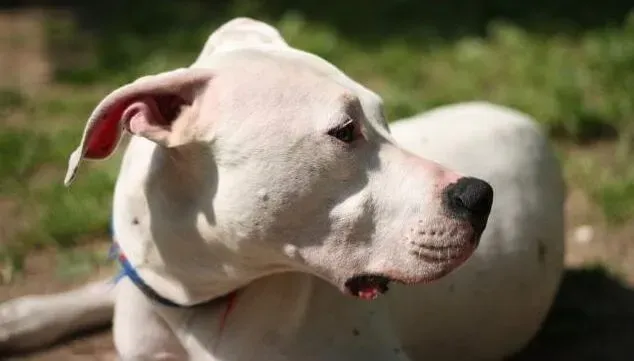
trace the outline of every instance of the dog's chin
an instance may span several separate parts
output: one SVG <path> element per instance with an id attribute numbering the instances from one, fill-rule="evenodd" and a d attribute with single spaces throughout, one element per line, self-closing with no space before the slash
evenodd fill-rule
<path id="1" fill-rule="evenodd" d="M 412 285 L 430 283 L 435 281 L 443 277 L 457 267 L 453 267 L 442 267 L 436 270 L 429 272 L 422 276 L 414 277 L 410 277 L 390 276 L 386 274 L 376 273 L 366 273 L 353 276 L 347 279 L 341 288 L 344 293 L 363 300 L 371 301 L 388 292 L 392 283 L 402 284 L 407 286 Z"/>
<path id="2" fill-rule="evenodd" d="M 424 264 L 424 271 L 413 274 L 408 272 L 391 269 L 384 272 L 370 272 L 360 273 L 348 278 L 341 287 L 343 292 L 358 298 L 365 300 L 373 300 L 388 292 L 391 283 L 397 283 L 405 285 L 412 285 L 430 283 L 442 278 L 459 267 L 469 259 L 475 251 L 477 243 L 477 239 L 471 239 L 466 245 L 458 250 L 454 248 L 447 250 L 446 247 L 439 247 L 419 248 L 414 253 L 417 258 Z"/>

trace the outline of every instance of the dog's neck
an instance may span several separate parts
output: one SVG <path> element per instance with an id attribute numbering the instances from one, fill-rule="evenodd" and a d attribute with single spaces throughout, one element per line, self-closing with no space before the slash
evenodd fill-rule
<path id="1" fill-rule="evenodd" d="M 250 259 L 248 254 L 238 253 L 222 242 L 209 242 L 211 236 L 201 234 L 199 224 L 214 224 L 215 216 L 210 202 L 200 201 L 214 198 L 211 190 L 200 182 L 212 181 L 216 176 L 208 164 L 197 164 L 201 159 L 197 149 L 164 149 L 143 138 L 133 137 L 123 160 L 120 176 L 117 182 L 114 199 L 113 228 L 119 246 L 140 277 L 161 296 L 179 305 L 192 305 L 218 298 L 244 286 L 253 280 L 275 270 L 257 269 L 257 259 Z"/>
<path id="2" fill-rule="evenodd" d="M 313 276 L 299 273 L 285 273 L 260 279 L 239 290 L 235 307 L 222 328 L 220 326 L 226 306 L 225 302 L 219 302 L 197 309 L 160 308 L 159 312 L 177 333 L 185 348 L 195 355 L 208 355 L 209 359 L 238 361 L 245 360 L 302 360 L 306 361 L 319 360 L 408 360 L 393 332 L 386 306 L 380 304 L 386 300 L 379 299 L 371 302 L 359 300 L 342 294 L 336 288 Z"/>
<path id="3" fill-rule="evenodd" d="M 265 359 L 270 361 L 283 360 L 322 361 L 353 360 L 408 360 L 392 327 L 387 306 L 383 305 L 384 298 L 369 302 L 344 295 L 333 286 L 311 275 L 302 273 L 282 273 L 261 278 L 239 289 L 232 290 L 228 296 L 215 298 L 195 307 L 174 307 L 156 303 L 155 309 L 166 321 L 176 333 L 184 347 L 193 355 L 205 355 L 205 359 L 240 361 Z"/>

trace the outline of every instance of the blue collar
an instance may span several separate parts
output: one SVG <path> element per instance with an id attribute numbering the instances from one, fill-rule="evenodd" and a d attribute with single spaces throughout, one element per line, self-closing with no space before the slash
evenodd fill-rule
<path id="1" fill-rule="evenodd" d="M 153 289 L 143 281 L 133 265 L 129 261 L 118 245 L 115 238 L 113 228 L 111 223 L 110 228 L 113 240 L 113 243 L 110 249 L 109 256 L 110 260 L 116 258 L 121 267 L 121 270 L 114 280 L 115 284 L 124 277 L 128 277 L 142 293 L 152 301 L 164 306 L 176 308 L 192 308 L 210 302 L 214 300 L 206 301 L 192 305 L 180 305 L 160 295 Z M 237 291 L 234 291 L 222 297 L 226 302 L 226 307 L 221 317 L 219 327 L 219 332 L 222 333 L 225 327 L 228 317 L 233 310 L 237 301 Z"/>
<path id="2" fill-rule="evenodd" d="M 119 274 L 115 277 L 114 282 L 115 283 L 126 277 L 149 299 L 161 305 L 176 308 L 191 308 L 206 304 L 214 300 L 205 301 L 191 305 L 184 305 L 178 304 L 160 295 L 142 279 L 134 267 L 127 258 L 117 243 L 111 221 L 110 229 L 113 241 L 110 249 L 109 256 L 110 259 L 116 259 L 121 267 Z M 228 301 L 227 310 L 226 310 L 221 323 L 221 328 L 224 327 L 224 321 L 233 308 L 236 296 L 236 290 L 223 297 L 229 300 Z"/>
<path id="3" fill-rule="evenodd" d="M 121 250 L 117 243 L 113 242 L 110 251 L 110 258 L 116 258 L 121 267 L 119 274 L 115 277 L 115 284 L 124 277 L 126 277 L 131 280 L 143 294 L 151 300 L 156 302 L 164 306 L 184 308 L 193 307 L 197 305 L 187 306 L 178 304 L 160 295 L 142 280 L 138 273 Z"/>
<path id="4" fill-rule="evenodd" d="M 112 218 L 110 224 L 110 231 L 113 241 L 110 249 L 109 256 L 110 259 L 116 259 L 121 267 L 119 274 L 114 278 L 114 283 L 118 283 L 122 278 L 126 277 L 131 280 L 134 285 L 147 297 L 151 300 L 166 307 L 188 308 L 198 306 L 196 305 L 187 306 L 178 304 L 160 295 L 153 289 L 143 281 L 133 265 L 129 261 L 116 242 Z"/>

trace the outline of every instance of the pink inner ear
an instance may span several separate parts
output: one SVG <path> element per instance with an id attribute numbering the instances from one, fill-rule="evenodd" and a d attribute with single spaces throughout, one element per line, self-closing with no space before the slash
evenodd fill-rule
<path id="1" fill-rule="evenodd" d="M 97 120 L 95 127 L 92 130 L 89 136 L 86 144 L 85 157 L 91 159 L 103 159 L 109 156 L 117 145 L 121 134 L 121 126 L 119 121 L 124 111 L 128 106 L 130 102 L 122 102 L 109 109 L 102 119 Z"/>
<path id="2" fill-rule="evenodd" d="M 104 115 L 97 121 L 88 138 L 85 157 L 91 159 L 103 159 L 109 156 L 117 145 L 123 127 L 135 134 L 150 130 L 156 131 L 170 125 L 178 115 L 179 109 L 185 103 L 180 97 L 173 95 L 154 95 L 129 99 L 118 103 L 106 111 Z M 136 119 L 135 124 L 129 124 L 137 113 L 142 113 L 143 117 Z"/>
<path id="3" fill-rule="evenodd" d="M 108 157 L 116 148 L 120 140 L 123 128 L 129 124 L 122 124 L 121 120 L 128 108 L 132 108 L 126 121 L 133 117 L 142 131 L 140 135 L 149 137 L 158 134 L 163 140 L 165 135 L 171 131 L 171 125 L 178 116 L 183 106 L 191 105 L 198 90 L 212 78 L 212 72 L 207 69 L 180 68 L 175 70 L 156 75 L 143 77 L 112 92 L 101 101 L 88 120 L 84 132 L 81 145 L 73 155 L 73 164 L 68 167 L 77 167 L 82 157 L 93 159 L 103 159 Z"/>
<path id="4" fill-rule="evenodd" d="M 136 97 L 122 101 L 106 110 L 104 115 L 99 119 L 89 135 L 84 156 L 90 159 L 103 159 L 109 156 L 118 144 L 122 129 L 126 128 L 134 134 L 138 134 L 146 132 L 169 131 L 169 127 L 179 114 L 182 106 L 189 104 L 184 99 L 177 95 L 169 94 L 154 94 L 150 96 Z M 142 117 L 134 117 L 140 112 Z"/>
<path id="5" fill-rule="evenodd" d="M 151 97 L 146 97 L 136 101 L 129 105 L 123 113 L 121 121 L 122 121 L 124 127 L 130 131 L 133 134 L 144 136 L 148 136 L 150 133 L 159 131 L 168 132 L 173 119 L 166 119 L 162 112 L 157 101 Z M 157 100 L 161 100 L 159 96 Z"/>

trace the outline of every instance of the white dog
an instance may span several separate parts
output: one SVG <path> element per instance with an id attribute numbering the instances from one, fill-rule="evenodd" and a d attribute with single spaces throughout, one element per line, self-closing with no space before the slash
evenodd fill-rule
<path id="1" fill-rule="evenodd" d="M 114 311 L 114 341 L 122 360 L 367 360 L 496 360 L 520 350 L 538 330 L 551 304 L 561 276 L 563 257 L 563 183 L 558 164 L 545 138 L 529 118 L 517 112 L 483 102 L 444 107 L 415 118 L 394 123 L 389 133 L 383 114 L 381 98 L 321 58 L 290 47 L 273 27 L 244 17 L 229 22 L 212 34 L 200 56 L 190 67 L 144 77 L 114 91 L 101 101 L 88 121 L 81 144 L 71 157 L 66 182 L 71 182 L 82 159 L 102 159 L 114 152 L 124 128 L 132 134 L 114 193 L 113 230 L 127 276 L 115 288 L 105 280 L 61 295 L 23 297 L 0 306 L 0 348 L 19 349 L 45 345 L 84 327 L 106 324 Z"/>

